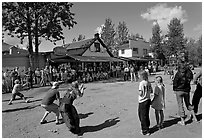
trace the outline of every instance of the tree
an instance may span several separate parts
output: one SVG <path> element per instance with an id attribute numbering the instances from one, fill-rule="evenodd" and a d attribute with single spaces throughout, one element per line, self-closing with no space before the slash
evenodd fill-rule
<path id="1" fill-rule="evenodd" d="M 162 45 L 162 41 L 161 30 L 159 24 L 157 24 L 153 26 L 152 31 L 151 46 L 152 44 L 152 51 L 155 55 L 156 58 L 161 60 L 165 61 L 164 51 L 163 46 L 165 45 Z"/>
<path id="2" fill-rule="evenodd" d="M 73 17 L 74 15 L 75 14 L 70 11 L 70 9 L 73 5 L 72 3 L 64 2 L 3 2 L 2 5 L 2 26 L 3 31 L 9 31 L 8 35 L 14 35 L 19 38 L 20 38 L 21 42 L 22 43 L 25 37 L 26 38 L 27 36 L 29 45 L 28 46 L 29 57 L 31 70 L 33 70 L 34 66 L 33 57 L 33 49 L 32 42 L 34 38 L 35 46 L 35 52 L 38 57 L 38 50 L 39 42 L 38 38 L 41 37 L 54 43 L 59 40 L 64 39 L 62 25 L 65 27 L 72 28 L 76 22 Z M 38 60 L 37 63 L 38 65 Z"/>
<path id="3" fill-rule="evenodd" d="M 124 22 L 119 22 L 119 24 L 116 29 L 116 36 L 115 41 L 116 39 L 116 44 L 119 45 L 123 44 L 125 41 L 128 41 L 128 32 L 129 32 L 125 22 L 123 21 Z"/>
<path id="4" fill-rule="evenodd" d="M 173 55 L 174 55 L 177 60 L 178 56 L 185 51 L 185 43 L 183 29 L 183 24 L 181 24 L 180 20 L 176 18 L 173 18 L 170 22 L 170 24 L 168 26 L 169 32 L 168 30 L 167 37 L 168 37 L 167 44 L 168 55 L 169 57 Z"/>
<path id="5" fill-rule="evenodd" d="M 9 31 L 9 35 L 16 35 L 16 37 L 20 38 L 22 44 L 24 38 L 28 37 L 28 41 L 29 45 L 28 49 L 31 69 L 33 69 L 33 53 L 32 40 L 34 40 L 35 46 L 35 52 L 38 57 L 39 43 L 39 37 L 45 38 L 45 39 L 55 43 L 56 41 L 64 39 L 62 26 L 70 28 L 72 28 L 76 22 L 73 17 L 74 15 L 75 14 L 70 11 L 70 9 L 73 5 L 72 3 L 64 2 L 3 2 L 2 5 L 2 19 L 3 31 Z"/>
<path id="6" fill-rule="evenodd" d="M 132 34 L 128 35 L 128 38 L 132 40 L 134 40 L 143 39 L 143 38 L 142 34 L 140 37 L 139 33 L 135 33 L 137 34 Z"/>
<path id="7" fill-rule="evenodd" d="M 101 38 L 106 46 L 109 47 L 107 48 L 111 50 L 109 51 L 113 51 L 115 48 L 114 49 L 115 43 L 114 39 L 115 35 L 115 32 L 116 34 L 114 27 L 115 25 L 113 24 L 111 19 L 110 18 L 106 18 L 108 19 L 105 19 L 105 23 L 103 27 L 102 26 Z"/>
<path id="8" fill-rule="evenodd" d="M 194 39 L 190 38 L 191 39 L 187 39 L 186 48 L 186 49 L 189 53 L 188 54 L 189 62 L 194 63 L 197 61 L 197 51 L 196 46 L 197 48 L 196 43 L 196 41 Z"/>
<path id="9" fill-rule="evenodd" d="M 201 35 L 196 43 L 197 45 L 197 61 L 200 66 L 202 63 L 202 37 Z"/>

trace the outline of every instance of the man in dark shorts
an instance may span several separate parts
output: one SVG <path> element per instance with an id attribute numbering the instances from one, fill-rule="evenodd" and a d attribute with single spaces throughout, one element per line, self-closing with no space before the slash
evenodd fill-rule
<path id="1" fill-rule="evenodd" d="M 28 100 L 26 100 L 26 99 L 22 93 L 20 93 L 20 92 L 25 85 L 21 85 L 19 80 L 17 78 L 14 82 L 15 85 L 14 86 L 12 92 L 12 96 L 8 104 L 9 105 L 11 105 L 13 100 L 15 100 L 16 95 L 20 97 L 27 103 L 30 101 Z"/>
<path id="2" fill-rule="evenodd" d="M 55 123 L 57 124 L 61 124 L 59 122 L 59 114 L 58 105 L 54 103 L 55 100 L 59 100 L 60 99 L 60 95 L 58 90 L 57 89 L 59 88 L 59 84 L 58 82 L 54 82 L 52 85 L 51 89 L 49 90 L 45 96 L 42 101 L 41 106 L 46 110 L 44 115 L 40 122 L 40 124 L 44 124 L 48 122 L 45 119 L 49 113 L 54 112 L 56 115 L 56 119 Z"/>

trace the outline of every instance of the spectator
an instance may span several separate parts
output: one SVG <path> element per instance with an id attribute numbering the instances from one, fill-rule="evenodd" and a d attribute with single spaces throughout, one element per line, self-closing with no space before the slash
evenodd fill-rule
<path id="1" fill-rule="evenodd" d="M 35 73 L 36 84 L 40 84 L 41 76 L 41 74 L 39 68 L 36 68 Z"/>
<path id="2" fill-rule="evenodd" d="M 128 81 L 129 77 L 128 79 L 129 75 L 129 68 L 127 64 L 124 69 L 124 81 Z"/>
<path id="3" fill-rule="evenodd" d="M 136 81 L 135 69 L 134 68 L 132 64 L 130 67 L 130 70 L 131 82 Z"/>
<path id="4" fill-rule="evenodd" d="M 195 75 L 193 82 L 197 85 L 196 88 L 195 92 L 194 93 L 192 101 L 192 105 L 194 106 L 193 115 L 193 120 L 198 121 L 197 116 L 196 118 L 198 111 L 198 107 L 200 100 L 202 96 L 202 69 L 200 72 Z"/>
<path id="5" fill-rule="evenodd" d="M 142 129 L 141 133 L 144 135 L 150 135 L 149 126 L 150 126 L 149 111 L 151 102 L 150 98 L 150 94 L 153 92 L 151 84 L 148 80 L 148 76 L 147 72 L 143 71 L 141 74 L 141 78 L 142 80 L 139 85 L 139 98 L 138 96 L 139 104 L 138 111 L 139 119 L 141 123 L 141 129 Z"/>
<path id="6" fill-rule="evenodd" d="M 181 62 L 181 63 L 178 69 L 178 72 L 177 72 L 173 81 L 173 91 L 175 92 L 178 105 L 178 112 L 181 119 L 182 120 L 178 122 L 178 124 L 183 125 L 185 125 L 185 113 L 183 103 L 183 99 L 185 102 L 186 108 L 190 111 L 194 110 L 193 109 L 193 107 L 190 103 L 190 94 L 189 96 L 190 90 L 191 88 L 190 83 L 193 78 L 193 74 L 192 74 L 191 70 L 186 67 L 184 62 Z"/>

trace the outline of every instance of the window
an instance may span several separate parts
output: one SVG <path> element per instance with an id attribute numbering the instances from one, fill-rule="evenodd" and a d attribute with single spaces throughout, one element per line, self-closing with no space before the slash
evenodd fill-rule
<path id="1" fill-rule="evenodd" d="M 94 44 L 96 51 L 94 52 L 100 52 L 100 43 L 94 43 Z"/>
<path id="2" fill-rule="evenodd" d="M 121 54 L 124 54 L 125 52 L 125 50 L 123 48 L 121 51 Z"/>
<path id="3" fill-rule="evenodd" d="M 138 54 L 138 48 L 133 48 L 133 51 L 137 53 L 135 54 Z"/>
<path id="4" fill-rule="evenodd" d="M 143 49 L 143 55 L 147 55 L 147 49 Z"/>

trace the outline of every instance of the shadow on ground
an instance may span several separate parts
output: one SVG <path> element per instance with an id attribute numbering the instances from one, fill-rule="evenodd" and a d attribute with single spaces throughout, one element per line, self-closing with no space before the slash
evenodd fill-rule
<path id="1" fill-rule="evenodd" d="M 117 124 L 120 120 L 119 121 L 117 116 L 116 118 L 112 119 L 109 119 L 107 120 L 103 123 L 95 126 L 86 126 L 80 127 L 81 131 L 78 135 L 78 136 L 82 136 L 84 133 L 91 132 L 99 131 L 105 128 L 113 126 Z"/>
<path id="2" fill-rule="evenodd" d="M 2 113 L 5 113 L 18 111 L 23 110 L 32 109 L 41 105 L 39 103 L 38 105 L 28 106 L 25 107 L 12 109 L 2 110 Z"/>
<path id="3" fill-rule="evenodd" d="M 88 117 L 88 116 L 93 114 L 93 112 L 88 113 L 84 114 L 80 113 L 79 116 L 80 119 L 84 119 Z"/>
<path id="4" fill-rule="evenodd" d="M 173 119 L 164 121 L 163 128 L 162 129 L 169 127 L 176 124 L 180 121 L 180 118 L 177 118 Z M 152 134 L 159 130 L 160 129 L 155 126 L 157 125 L 153 126 L 154 127 L 150 128 L 150 133 Z M 192 116 L 187 122 L 186 120 L 186 125 L 192 123 L 193 121 L 192 120 Z M 198 115 L 197 116 L 198 121 L 202 120 L 202 114 L 200 114 Z"/>
<path id="5" fill-rule="evenodd" d="M 9 99 L 4 99 L 6 100 L 2 100 L 2 102 L 9 102 L 11 100 Z M 22 100 L 22 98 L 19 97 L 15 98 L 14 102 L 16 100 Z M 24 97 L 27 99 L 33 98 L 35 97 Z"/>

